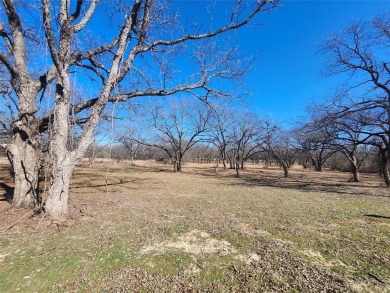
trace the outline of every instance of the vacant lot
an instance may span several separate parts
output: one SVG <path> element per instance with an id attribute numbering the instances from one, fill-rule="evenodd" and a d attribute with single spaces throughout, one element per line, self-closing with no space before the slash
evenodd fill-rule
<path id="1" fill-rule="evenodd" d="M 48 219 L 38 215 L 20 220 L 14 227 L 3 232 L 24 215 L 26 211 L 12 210 L 6 201 L 0 201 L 0 292 L 91 291 L 101 292 L 130 291 L 153 292 L 198 291 L 221 292 L 313 292 L 328 291 L 385 292 L 390 290 L 390 201 L 389 192 L 375 175 L 362 176 L 363 183 L 350 183 L 350 174 L 329 172 L 318 173 L 296 169 L 291 172 L 291 178 L 282 178 L 282 170 L 249 165 L 240 178 L 235 178 L 233 171 L 219 171 L 215 173 L 212 165 L 185 164 L 183 173 L 176 174 L 170 171 L 170 166 L 159 166 L 152 162 L 137 162 L 137 166 L 123 163 L 111 165 L 97 164 L 92 168 L 82 165 L 77 168 L 72 183 L 69 219 Z M 6 161 L 2 160 L 0 183 L 8 182 L 6 175 Z M 0 196 L 5 193 L 6 189 L 0 189 Z"/>

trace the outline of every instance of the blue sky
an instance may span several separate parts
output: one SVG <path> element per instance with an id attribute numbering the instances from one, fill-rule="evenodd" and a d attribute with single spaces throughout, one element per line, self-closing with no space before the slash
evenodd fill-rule
<path id="1" fill-rule="evenodd" d="M 305 106 L 312 100 L 319 101 L 331 93 L 333 88 L 342 81 L 339 77 L 326 78 L 321 76 L 320 72 L 326 57 L 318 53 L 318 48 L 332 31 L 339 31 L 350 25 L 354 20 L 363 19 L 369 19 L 376 15 L 390 10 L 390 1 L 297 1 L 287 0 L 282 2 L 283 7 L 273 10 L 268 16 L 257 19 L 261 26 L 252 26 L 241 30 L 237 37 L 241 51 L 248 55 L 256 56 L 256 61 L 248 75 L 246 81 L 252 94 L 247 100 L 250 106 L 275 120 L 288 124 L 304 114 Z M 192 10 L 195 18 L 201 18 L 199 5 L 207 5 L 208 1 L 178 1 L 180 6 Z M 224 5 L 231 1 L 216 1 L 217 3 Z M 193 6 L 198 4 L 198 8 Z"/>
<path id="2" fill-rule="evenodd" d="M 315 100 L 319 101 L 331 93 L 336 84 L 342 81 L 339 77 L 328 78 L 322 77 L 320 73 L 325 57 L 317 53 L 318 48 L 332 31 L 339 31 L 350 25 L 356 19 L 368 19 L 386 11 L 390 12 L 390 0 L 384 1 L 319 1 L 307 0 L 303 1 L 281 0 L 282 7 L 273 10 L 268 14 L 262 15 L 255 20 L 262 25 L 250 25 L 243 28 L 237 33 L 233 33 L 243 54 L 249 56 L 256 56 L 256 60 L 246 78 L 247 88 L 253 94 L 247 98 L 249 105 L 255 110 L 287 125 L 291 122 L 304 114 L 305 107 L 310 101 Z M 188 19 L 190 26 L 194 21 L 200 24 L 206 23 L 204 11 L 210 2 L 215 4 L 213 17 L 216 25 L 226 23 L 226 12 L 234 4 L 234 0 L 177 0 L 173 2 Z M 98 39 L 112 38 L 112 30 L 116 30 L 115 21 L 109 25 L 112 20 L 102 16 L 106 11 L 100 11 L 90 24 L 98 33 Z M 85 86 L 85 92 L 93 92 L 95 84 Z M 76 80 L 82 84 L 85 77 L 78 75 Z M 207 24 L 201 31 L 208 31 Z M 124 21 L 120 18 L 118 22 Z"/>

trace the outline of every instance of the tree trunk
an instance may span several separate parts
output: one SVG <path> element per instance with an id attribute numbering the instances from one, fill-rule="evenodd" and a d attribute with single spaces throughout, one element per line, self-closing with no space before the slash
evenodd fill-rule
<path id="1" fill-rule="evenodd" d="M 390 186 L 390 173 L 388 151 L 387 149 L 381 149 L 380 152 L 380 172 L 383 178 L 386 185 L 386 186 Z"/>
<path id="2" fill-rule="evenodd" d="M 67 81 L 66 86 L 63 87 L 57 83 L 56 102 L 52 132 L 51 142 L 52 162 L 52 167 L 51 184 L 45 207 L 45 211 L 47 215 L 58 216 L 62 216 L 67 215 L 68 207 L 68 195 L 70 179 L 76 160 L 72 162 L 73 153 L 68 151 L 67 146 L 69 130 L 68 120 L 70 87 Z"/>
<path id="3" fill-rule="evenodd" d="M 286 177 L 286 179 L 289 175 L 289 169 L 286 165 L 282 164 L 283 169 L 284 173 L 284 177 Z"/>
<path id="4" fill-rule="evenodd" d="M 237 156 L 235 159 L 235 163 L 236 177 L 240 177 L 240 176 L 239 172 L 240 168 L 239 158 Z"/>
<path id="5" fill-rule="evenodd" d="M 384 168 L 383 175 L 384 181 L 387 187 L 388 186 L 389 188 L 390 184 L 390 175 L 389 168 L 389 164 L 387 161 L 387 163 L 383 165 L 383 170 Z"/>
<path id="6" fill-rule="evenodd" d="M 10 145 L 6 146 L 6 149 L 13 173 L 15 185 L 11 204 L 15 207 L 34 208 L 41 205 L 41 199 L 38 188 L 39 168 L 38 131 L 38 122 L 35 116 L 36 111 L 35 106 L 35 99 L 37 92 L 34 86 L 27 77 L 27 73 L 23 76 L 23 80 L 17 90 L 17 94 L 19 98 L 18 103 L 19 116 L 13 123 L 13 141 Z"/>
<path id="7" fill-rule="evenodd" d="M 37 154 L 34 146 L 23 140 L 19 134 L 15 134 L 15 143 L 11 145 L 7 149 L 11 166 L 13 173 L 15 186 L 12 198 L 12 205 L 17 208 L 23 207 L 24 208 L 34 208 L 40 206 L 41 202 L 41 199 L 38 188 L 38 180 L 39 170 Z"/>
<path id="8" fill-rule="evenodd" d="M 177 172 L 181 172 L 181 163 L 180 159 L 176 157 L 173 161 L 172 159 L 174 170 L 175 174 Z"/>
<path id="9" fill-rule="evenodd" d="M 356 149 L 352 150 L 353 151 L 342 150 L 342 152 L 346 158 L 347 158 L 351 165 L 351 171 L 353 178 L 352 177 L 352 182 L 360 182 L 359 165 L 359 163 L 356 154 Z"/>
<path id="10" fill-rule="evenodd" d="M 320 161 L 318 160 L 312 159 L 312 163 L 314 168 L 314 171 L 318 172 L 322 172 L 322 165 Z"/>
<path id="11" fill-rule="evenodd" d="M 220 153 L 221 154 L 221 158 L 223 165 L 223 169 L 226 170 L 227 168 L 226 159 L 227 161 L 227 155 L 225 149 L 222 149 Z"/>
<path id="12" fill-rule="evenodd" d="M 13 124 L 13 143 L 7 146 L 6 149 L 13 173 L 15 185 L 12 201 L 13 207 L 34 208 L 41 205 L 41 199 L 38 188 L 39 168 L 39 159 L 37 145 L 38 136 L 37 123 L 33 112 L 34 106 L 26 105 L 21 102 L 20 108 L 24 108 L 26 112 L 20 114 L 18 119 Z"/>
<path id="13" fill-rule="evenodd" d="M 57 158 L 53 163 L 52 179 L 51 185 L 49 191 L 49 196 L 46 202 L 45 209 L 47 215 L 56 216 L 66 216 L 68 211 L 68 199 L 69 187 L 70 181 L 74 166 L 71 162 L 70 158 L 67 156 L 61 159 Z"/>
<path id="14" fill-rule="evenodd" d="M 181 172 L 182 166 L 181 167 L 182 163 L 181 165 L 182 161 L 181 163 L 182 158 L 179 158 L 176 163 L 177 165 L 176 171 L 179 172 Z"/>
<path id="15" fill-rule="evenodd" d="M 309 163 L 307 159 L 303 159 L 302 161 L 302 165 L 303 169 L 307 169 L 309 167 Z"/>
<path id="16" fill-rule="evenodd" d="M 350 160 L 352 169 L 353 181 L 354 182 L 360 182 L 360 178 L 358 162 L 356 156 L 354 154 L 350 154 Z"/>
<path id="17" fill-rule="evenodd" d="M 353 177 L 353 182 L 360 182 L 360 178 L 359 169 L 357 167 L 353 167 L 352 169 Z"/>
<path id="18" fill-rule="evenodd" d="M 131 166 L 132 166 L 136 165 L 134 163 L 134 155 L 132 151 L 131 154 Z"/>
<path id="19" fill-rule="evenodd" d="M 236 177 L 240 177 L 239 170 L 240 168 L 239 163 L 236 163 L 235 169 L 236 171 Z"/>

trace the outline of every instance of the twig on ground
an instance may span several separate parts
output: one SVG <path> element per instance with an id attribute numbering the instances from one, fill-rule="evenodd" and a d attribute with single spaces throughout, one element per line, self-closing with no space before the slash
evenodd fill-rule
<path id="1" fill-rule="evenodd" d="M 37 225 L 35 230 L 39 230 L 38 229 L 41 223 L 46 216 L 46 213 L 44 213 Z"/>

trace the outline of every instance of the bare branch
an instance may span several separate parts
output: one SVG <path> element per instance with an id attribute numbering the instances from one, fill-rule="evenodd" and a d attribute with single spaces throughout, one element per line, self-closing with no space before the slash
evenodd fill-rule
<path id="1" fill-rule="evenodd" d="M 79 23 L 75 25 L 72 29 L 74 33 L 76 33 L 80 31 L 84 28 L 91 18 L 97 6 L 99 0 L 93 0 L 90 5 L 87 11 L 82 19 L 81 19 Z M 81 5 L 82 0 L 78 0 L 76 12 L 75 13 L 72 17 L 71 21 L 73 21 L 73 19 L 76 19 L 79 15 L 80 10 L 79 5 L 80 7 Z"/>
<path id="2" fill-rule="evenodd" d="M 258 2 L 257 8 L 252 11 L 245 19 L 238 23 L 234 23 L 220 28 L 212 32 L 200 34 L 187 35 L 173 40 L 159 40 L 137 50 L 137 53 L 150 51 L 152 49 L 158 46 L 170 46 L 179 44 L 185 42 L 189 40 L 196 40 L 208 38 L 211 38 L 228 31 L 237 29 L 245 25 L 257 14 L 268 4 L 271 3 L 273 4 L 267 9 L 277 6 L 278 1 L 273 1 L 263 0 Z"/>

